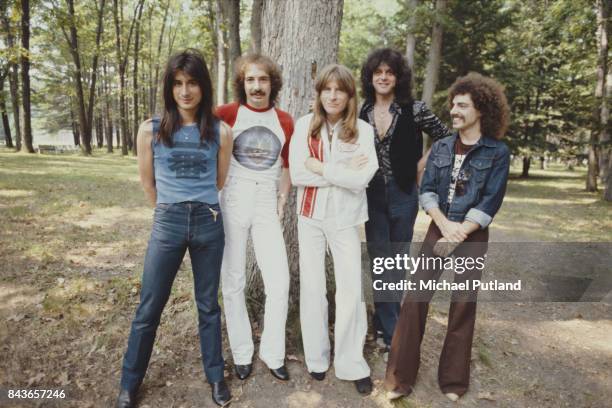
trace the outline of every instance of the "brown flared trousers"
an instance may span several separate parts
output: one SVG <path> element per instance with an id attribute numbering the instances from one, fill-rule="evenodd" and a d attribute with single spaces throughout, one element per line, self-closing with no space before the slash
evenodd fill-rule
<path id="1" fill-rule="evenodd" d="M 398 321 L 393 335 L 386 374 L 385 387 L 391 391 L 396 391 L 406 395 L 410 394 L 415 383 L 420 363 L 420 347 L 425 330 L 430 301 L 436 290 L 421 290 L 408 292 L 403 303 Z M 438 382 L 443 393 L 455 393 L 460 396 L 466 392 L 469 385 L 471 352 L 476 314 L 476 298 L 477 290 L 469 290 L 452 292 L 447 331 L 438 367 Z M 453 253 L 456 257 L 482 257 L 487 251 L 488 229 L 476 231 L 469 235 L 465 243 L 458 246 Z M 420 252 L 427 257 L 434 257 L 433 246 L 443 236 L 433 221 L 430 225 Z M 417 284 L 421 280 L 438 280 L 443 272 L 442 268 L 433 268 L 427 269 L 421 268 L 414 274 L 413 279 Z M 475 268 L 462 274 L 454 273 L 454 283 L 461 283 L 480 279 L 483 270 Z"/>

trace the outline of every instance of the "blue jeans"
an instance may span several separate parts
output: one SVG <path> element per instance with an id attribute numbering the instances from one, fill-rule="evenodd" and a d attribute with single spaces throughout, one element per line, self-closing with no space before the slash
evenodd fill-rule
<path id="1" fill-rule="evenodd" d="M 368 211 L 369 218 L 365 226 L 370 260 L 376 257 L 393 257 L 397 254 L 408 254 L 413 235 L 414 225 L 418 210 L 418 191 L 415 185 L 409 195 L 400 188 L 392 177 L 385 179 L 377 174 L 371 181 L 367 189 Z M 401 302 L 401 294 L 398 293 L 397 298 L 384 301 L 374 301 L 375 308 L 374 323 L 375 330 L 382 331 L 385 344 L 390 345 L 396 323 L 399 317 Z M 389 282 L 403 279 L 404 271 L 386 271 L 382 277 L 383 280 Z M 380 275 L 375 279 L 381 279 Z"/>
<path id="2" fill-rule="evenodd" d="M 134 391 L 138 389 L 146 373 L 162 311 L 169 297 L 174 279 L 183 259 L 185 252 L 189 250 L 192 263 L 196 304 L 198 312 L 200 344 L 204 369 L 207 379 L 211 383 L 221 381 L 223 377 L 224 362 L 222 354 L 220 307 L 218 303 L 218 293 L 221 265 L 224 246 L 224 234 L 222 218 L 218 203 L 211 205 L 199 202 L 187 202 L 172 204 L 158 204 L 155 210 L 153 227 L 145 257 L 139 305 L 132 323 L 127 350 L 124 356 L 121 383 L 123 389 Z"/>

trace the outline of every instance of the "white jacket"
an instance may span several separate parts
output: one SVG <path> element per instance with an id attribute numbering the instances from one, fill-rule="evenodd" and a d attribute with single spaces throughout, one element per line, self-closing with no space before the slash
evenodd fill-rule
<path id="1" fill-rule="evenodd" d="M 372 126 L 363 120 L 357 119 L 358 139 L 353 143 L 345 143 L 338 139 L 337 131 L 331 142 L 331 150 L 327 130 L 324 125 L 321 130 L 321 139 L 323 143 L 323 176 L 319 175 L 307 169 L 304 162 L 311 156 L 308 144 L 308 132 L 313 115 L 309 114 L 297 120 L 289 148 L 289 166 L 292 184 L 298 187 L 297 200 L 297 213 L 302 214 L 305 203 L 311 208 L 308 216 L 313 219 L 320 220 L 327 218 L 334 217 L 338 228 L 345 228 L 361 224 L 368 220 L 367 199 L 365 189 L 379 167 L 374 142 L 374 132 Z M 366 155 L 368 159 L 367 165 L 359 170 L 353 170 L 347 167 L 350 159 L 361 154 Z M 326 202 L 331 191 L 336 214 L 326 214 Z"/>

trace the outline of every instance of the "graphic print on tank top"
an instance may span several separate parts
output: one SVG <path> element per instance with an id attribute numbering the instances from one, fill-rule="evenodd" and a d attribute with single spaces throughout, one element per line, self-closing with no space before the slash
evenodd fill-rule
<path id="1" fill-rule="evenodd" d="M 279 139 L 269 128 L 262 126 L 253 126 L 244 131 L 234 140 L 233 153 L 234 158 L 242 165 L 247 168 L 252 170 L 259 171 L 267 170 L 273 166 L 277 160 L 282 147 Z"/>
<path id="2" fill-rule="evenodd" d="M 174 141 L 174 148 L 183 149 L 187 150 L 176 150 L 172 151 L 168 160 L 168 169 L 176 173 L 175 174 L 176 179 L 199 179 L 201 175 L 206 173 L 208 169 L 206 155 L 202 150 L 206 151 L 211 149 L 207 142 L 203 144 L 198 141 L 197 143 L 182 141 Z"/>

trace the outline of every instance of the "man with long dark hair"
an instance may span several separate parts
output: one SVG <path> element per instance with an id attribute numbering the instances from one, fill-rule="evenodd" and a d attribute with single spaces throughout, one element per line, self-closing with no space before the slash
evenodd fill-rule
<path id="1" fill-rule="evenodd" d="M 423 102 L 412 99 L 412 75 L 405 59 L 399 52 L 389 48 L 376 49 L 369 55 L 361 70 L 362 91 L 365 99 L 359 117 L 373 126 L 376 134 L 375 143 L 380 168 L 370 183 L 367 190 L 369 220 L 366 224 L 366 236 L 370 258 L 395 256 L 395 254 L 408 252 L 418 209 L 417 176 L 417 164 L 422 156 L 423 144 L 422 131 L 426 132 L 432 139 L 437 140 L 450 134 L 448 130 Z M 375 304 L 374 327 L 379 345 L 388 351 L 400 309 L 400 299 L 386 296 L 375 293 Z M 390 281 L 402 279 L 403 273 L 389 270 L 381 278 Z"/>
<path id="2" fill-rule="evenodd" d="M 265 292 L 265 305 L 264 324 L 259 351 L 260 357 L 277 379 L 285 381 L 290 378 L 285 366 L 285 330 L 288 307 L 289 283 L 289 269 L 281 224 L 286 199 L 291 186 L 288 168 L 288 148 L 293 129 L 293 121 L 290 115 L 274 106 L 282 85 L 281 71 L 277 64 L 267 57 L 257 54 L 250 54 L 235 61 L 234 91 L 237 101 L 217 108 L 217 115 L 232 128 L 234 143 L 227 185 L 221 195 L 221 205 L 225 215 L 226 244 L 222 267 L 222 293 L 229 341 L 232 351 L 235 371 L 239 379 L 245 380 L 251 373 L 254 348 L 250 322 L 245 301 L 247 240 L 251 232 L 257 263 L 261 271 Z"/>
<path id="3" fill-rule="evenodd" d="M 451 253 L 456 259 L 473 260 L 484 259 L 489 236 L 488 227 L 501 205 L 505 194 L 510 162 L 510 150 L 501 140 L 509 123 L 509 108 L 502 86 L 496 81 L 473 72 L 456 80 L 449 90 L 449 102 L 453 128 L 459 132 L 435 142 L 427 161 L 419 196 L 421 204 L 432 219 L 420 252 L 428 265 L 415 271 L 414 278 L 417 290 L 407 293 L 393 338 L 386 375 L 386 384 L 390 400 L 410 394 L 415 383 L 420 361 L 420 347 L 425 330 L 429 303 L 435 291 L 422 283 L 437 282 L 444 270 L 442 264 Z M 447 331 L 438 367 L 438 383 L 443 393 L 454 402 L 467 391 L 469 384 L 471 351 L 476 315 L 477 288 L 472 284 L 482 276 L 484 260 L 469 270 L 456 270 L 453 282 L 458 289 L 452 291 Z"/>
<path id="4" fill-rule="evenodd" d="M 212 396 L 215 403 L 224 406 L 232 399 L 224 378 L 224 362 L 222 353 L 220 308 L 218 302 L 218 291 L 224 243 L 223 219 L 218 202 L 218 191 L 223 187 L 227 173 L 232 146 L 231 130 L 214 116 L 212 108 L 212 85 L 208 69 L 202 55 L 195 50 L 189 49 L 172 56 L 168 61 L 163 80 L 164 113 L 161 119 L 154 118 L 141 124 L 137 137 L 138 149 L 138 166 L 142 186 L 148 199 L 155 208 L 153 227 L 144 261 L 140 299 L 132 324 L 122 369 L 121 389 L 116 406 L 123 408 L 135 406 L 136 395 L 146 373 L 162 311 L 169 297 L 174 279 L 185 254 L 188 249 L 192 263 L 199 328 L 200 344 L 205 375 L 212 388 Z"/>

